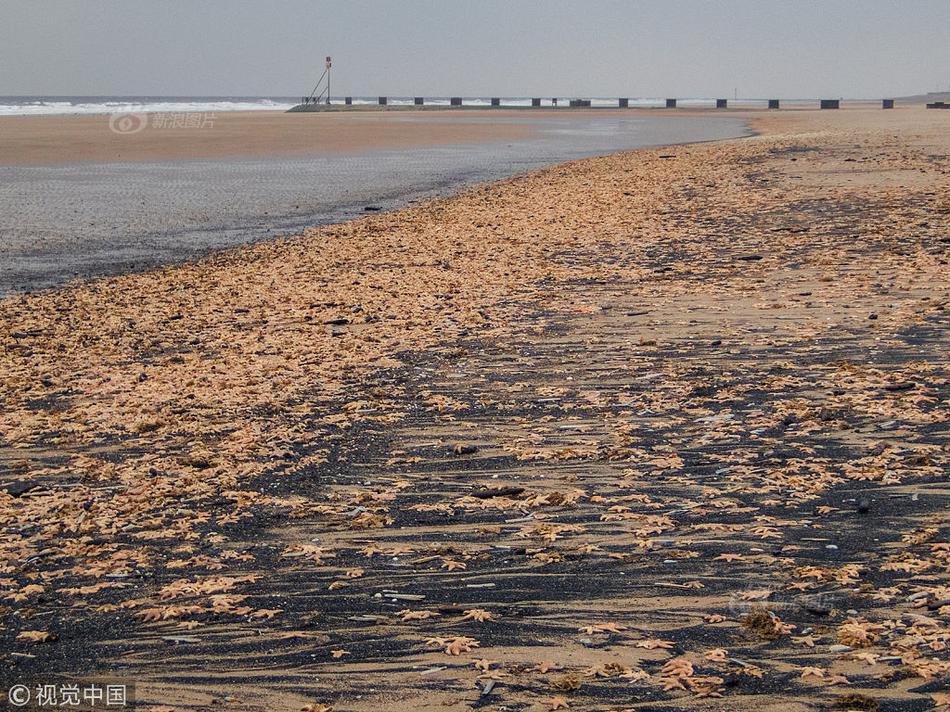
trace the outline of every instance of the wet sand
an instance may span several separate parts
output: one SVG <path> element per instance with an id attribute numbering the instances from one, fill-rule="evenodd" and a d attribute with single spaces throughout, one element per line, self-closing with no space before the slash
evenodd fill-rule
<path id="1" fill-rule="evenodd" d="M 448 194 L 466 185 L 501 178 L 565 160 L 643 146 L 740 136 L 746 133 L 744 120 L 714 116 L 662 117 L 626 112 L 432 112 L 333 114 L 219 114 L 211 128 L 146 129 L 128 136 L 111 133 L 107 117 L 37 117 L 0 120 L 0 295 L 58 285 L 76 277 L 119 273 L 195 257 L 210 249 L 228 247 L 361 216 L 367 208 L 381 210 L 403 207 L 413 200 Z"/>
<path id="2" fill-rule="evenodd" d="M 758 138 L 622 153 L 557 165 L 402 210 L 210 256 L 198 262 L 0 301 L 0 528 L 3 685 L 102 675 L 135 680 L 142 704 L 162 709 L 302 710 L 556 709 L 923 710 L 947 705 L 950 598 L 948 503 L 950 363 L 950 140 L 943 115 L 903 109 L 761 117 Z"/>
<path id="3" fill-rule="evenodd" d="M 518 112 L 493 113 L 491 122 L 469 120 L 485 117 L 477 112 L 453 113 L 453 121 L 440 121 L 435 114 L 414 112 L 415 122 L 404 120 L 411 114 L 375 113 L 333 113 L 289 114 L 282 112 L 216 112 L 206 127 L 162 127 L 163 115 L 152 113 L 148 127 L 134 133 L 124 134 L 111 131 L 109 115 L 0 117 L 0 165 L 60 165 L 80 162 L 103 163 L 147 161 L 158 162 L 194 159 L 264 158 L 278 156 L 320 155 L 368 150 L 390 150 L 426 146 L 518 139 L 530 134 L 530 126 L 507 120 L 519 116 Z M 418 130 L 418 121 L 425 123 L 425 131 Z M 194 115 L 204 120 L 205 115 L 200 112 Z"/>

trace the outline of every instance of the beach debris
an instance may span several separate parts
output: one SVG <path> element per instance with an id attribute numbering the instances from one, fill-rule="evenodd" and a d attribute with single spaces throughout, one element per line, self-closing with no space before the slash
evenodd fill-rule
<path id="1" fill-rule="evenodd" d="M 939 492 L 948 467 L 947 256 L 950 204 L 946 154 L 888 131 L 831 129 L 682 149 L 657 149 L 579 161 L 428 203 L 156 270 L 0 301 L 0 634 L 21 664 L 67 647 L 56 669 L 76 668 L 75 650 L 136 675 L 156 672 L 148 651 L 159 646 L 163 675 L 193 669 L 196 642 L 211 675 L 264 667 L 280 686 L 294 668 L 339 681 L 341 697 L 375 687 L 396 692 L 408 707 L 431 705 L 431 684 L 497 696 L 499 682 L 510 707 L 606 708 L 624 698 L 674 710 L 708 703 L 729 709 L 765 689 L 778 705 L 839 693 L 848 710 L 870 691 L 881 704 L 936 705 L 948 680 L 949 544 Z M 861 184 L 847 182 L 846 159 L 862 159 Z M 69 646 L 56 644 L 47 629 L 70 632 Z"/>
<path id="2" fill-rule="evenodd" d="M 498 497 L 517 497 L 525 492 L 525 487 L 509 486 L 487 487 L 483 486 L 472 491 L 471 496 L 481 499 L 486 499 Z"/>
<path id="3" fill-rule="evenodd" d="M 25 630 L 19 632 L 16 636 L 16 640 L 25 642 L 36 643 L 45 643 L 54 641 L 58 638 L 55 634 L 48 631 L 36 630 Z"/>

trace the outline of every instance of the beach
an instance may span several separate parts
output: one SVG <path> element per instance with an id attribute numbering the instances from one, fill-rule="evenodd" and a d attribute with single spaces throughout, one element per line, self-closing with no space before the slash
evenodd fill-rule
<path id="1" fill-rule="evenodd" d="M 0 580 L 3 683 L 50 679 L 130 679 L 144 709 L 329 710 L 533 709 L 920 710 L 949 705 L 950 543 L 947 518 L 950 260 L 950 140 L 944 111 L 863 109 L 734 113 L 755 135 L 712 142 L 637 148 L 516 171 L 413 204 L 130 274 L 113 275 L 0 300 Z M 505 120 L 464 125 L 465 143 L 522 142 L 535 127 Z M 243 152 L 317 150 L 317 144 L 264 131 Z M 149 145 L 147 135 L 128 157 L 130 163 L 189 157 Z M 111 138 L 68 154 L 69 162 L 112 156 Z M 433 141 L 457 147 L 463 127 L 432 122 Z M 44 161 L 24 130 L 8 160 Z M 419 148 L 401 123 L 382 141 L 388 149 Z M 220 160 L 235 142 L 194 147 Z M 336 121 L 345 136 L 351 116 L 292 118 Z"/>
<path id="2" fill-rule="evenodd" d="M 470 111 L 296 114 L 261 111 L 148 115 L 148 125 L 130 134 L 116 133 L 108 115 L 0 117 L 0 295 L 58 286 L 71 279 L 128 272 L 197 257 L 205 252 L 296 232 L 317 225 L 341 222 L 374 211 L 405 207 L 409 202 L 450 194 L 465 186 L 509 176 L 567 160 L 645 146 L 736 137 L 748 132 L 742 119 L 719 116 L 657 117 L 648 112 L 526 111 Z"/>
<path id="3" fill-rule="evenodd" d="M 505 121 L 518 116 L 511 111 L 491 122 L 470 121 L 480 115 L 476 111 L 452 116 L 458 121 L 426 121 L 426 132 L 416 131 L 412 122 L 394 120 L 392 115 L 379 113 L 339 114 L 290 114 L 268 111 L 236 112 L 195 112 L 200 119 L 195 126 L 158 125 L 125 134 L 109 130 L 109 115 L 45 116 L 2 116 L 4 133 L 1 159 L 4 165 L 57 165 L 73 162 L 169 161 L 182 159 L 245 158 L 339 153 L 377 148 L 392 149 L 519 138 L 527 133 L 516 121 Z M 152 114 L 149 123 L 154 123 L 159 114 Z"/>

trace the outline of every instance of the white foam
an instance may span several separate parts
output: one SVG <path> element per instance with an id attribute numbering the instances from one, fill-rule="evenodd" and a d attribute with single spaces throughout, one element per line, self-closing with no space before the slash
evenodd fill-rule
<path id="1" fill-rule="evenodd" d="M 145 101 L 141 102 L 117 101 L 83 102 L 57 101 L 41 101 L 6 102 L 0 97 L 0 115 L 45 115 L 143 113 L 223 112 L 238 111 L 285 111 L 295 105 L 289 102 L 284 103 L 268 99 L 245 101 L 212 100 L 192 101 Z"/>

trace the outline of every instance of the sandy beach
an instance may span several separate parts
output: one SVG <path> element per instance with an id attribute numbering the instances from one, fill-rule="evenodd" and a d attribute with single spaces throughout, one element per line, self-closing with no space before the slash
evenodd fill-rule
<path id="1" fill-rule="evenodd" d="M 280 155 L 321 154 L 383 148 L 396 149 L 416 146 L 517 139 L 526 135 L 531 128 L 506 119 L 516 118 L 519 112 L 507 112 L 490 122 L 471 121 L 479 112 L 452 114 L 456 121 L 440 121 L 434 114 L 414 114 L 425 122 L 425 131 L 420 131 L 414 122 L 395 119 L 391 113 L 362 113 L 286 114 L 282 112 L 220 112 L 208 117 L 208 126 L 155 128 L 149 127 L 134 133 L 124 134 L 110 130 L 108 115 L 74 116 L 21 116 L 1 117 L 0 165 L 53 165 L 76 162 L 155 161 L 202 158 L 247 158 Z M 162 120 L 153 114 L 149 121 Z"/>
<path id="2" fill-rule="evenodd" d="M 340 114 L 222 113 L 201 129 L 204 114 L 194 113 L 191 128 L 178 113 L 182 126 L 162 128 L 165 115 L 153 114 L 141 132 L 124 135 L 110 131 L 110 116 L 0 117 L 0 296 L 56 286 L 73 279 L 129 272 L 197 257 L 208 251 L 299 232 L 305 228 L 353 219 L 374 211 L 406 207 L 411 202 L 448 195 L 468 185 L 495 180 L 568 160 L 646 146 L 737 137 L 748 133 L 744 120 L 721 116 L 657 116 L 647 112 L 541 111 L 502 112 L 412 111 Z"/>
<path id="3" fill-rule="evenodd" d="M 267 111 L 206 113 L 197 115 L 194 127 L 175 127 L 173 114 L 166 127 L 162 115 L 150 115 L 148 127 L 127 135 L 110 129 L 110 115 L 46 116 L 0 116 L 0 165 L 59 165 L 80 162 L 99 163 L 315 155 L 523 139 L 537 130 L 537 121 L 570 123 L 579 117 L 632 116 L 634 111 L 523 110 L 455 111 L 341 112 L 294 114 Z M 639 111 L 639 115 L 671 114 L 667 112 Z"/>
<path id="4" fill-rule="evenodd" d="M 1 684 L 48 678 L 133 680 L 143 710 L 772 710 L 921 710 L 950 707 L 950 528 L 948 522 L 950 355 L 950 111 L 859 109 L 739 114 L 759 135 L 710 143 L 642 149 L 560 163 L 412 206 L 208 255 L 199 260 L 0 300 L 0 550 Z M 309 150 L 325 139 L 262 132 L 246 150 Z M 6 160 L 57 160 L 23 130 L 3 152 Z M 504 122 L 466 126 L 474 140 L 518 140 L 525 127 Z M 69 153 L 71 161 L 115 154 L 111 137 Z M 433 140 L 456 143 L 460 127 L 435 123 Z M 159 149 L 143 140 L 122 156 L 152 160 Z M 396 126 L 385 141 L 413 141 Z M 220 157 L 223 144 L 192 147 Z"/>

